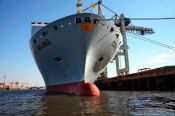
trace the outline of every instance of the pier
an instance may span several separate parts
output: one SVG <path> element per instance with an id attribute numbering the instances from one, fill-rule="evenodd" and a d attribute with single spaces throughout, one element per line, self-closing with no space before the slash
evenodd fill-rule
<path id="1" fill-rule="evenodd" d="M 174 91 L 175 89 L 175 66 L 167 66 L 163 67 L 154 69 L 145 68 L 140 70 L 136 73 L 125 75 L 115 77 L 111 78 L 108 78 L 104 76 L 100 77 L 95 83 L 97 87 L 101 90 L 114 90 L 139 91 Z"/>

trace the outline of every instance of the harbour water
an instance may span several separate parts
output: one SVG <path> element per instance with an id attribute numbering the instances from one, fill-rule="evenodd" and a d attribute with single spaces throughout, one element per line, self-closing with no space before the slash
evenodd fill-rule
<path id="1" fill-rule="evenodd" d="M 175 92 L 168 91 L 170 92 L 149 91 L 101 91 L 101 97 L 89 97 L 69 95 L 57 94 L 58 95 L 52 94 L 48 94 L 43 90 L 32 90 L 14 91 L 8 90 L 10 91 L 0 91 L 0 116 L 14 116 L 12 115 L 19 116 L 31 116 L 35 115 L 42 116 L 84 116 L 88 115 L 89 116 L 140 116 L 147 115 L 151 116 L 156 115 L 160 115 L 175 116 Z"/>

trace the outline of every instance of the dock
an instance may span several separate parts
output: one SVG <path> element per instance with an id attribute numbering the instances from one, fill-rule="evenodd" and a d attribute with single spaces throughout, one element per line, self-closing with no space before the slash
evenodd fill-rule
<path id="1" fill-rule="evenodd" d="M 114 77 L 110 78 L 104 77 L 104 76 L 99 78 L 95 83 L 97 87 L 101 90 L 116 90 L 137 91 L 174 91 L 175 89 L 175 66 L 166 66 L 161 68 L 151 69 L 146 68 L 143 70 L 139 70 L 139 72 L 131 74 Z"/>

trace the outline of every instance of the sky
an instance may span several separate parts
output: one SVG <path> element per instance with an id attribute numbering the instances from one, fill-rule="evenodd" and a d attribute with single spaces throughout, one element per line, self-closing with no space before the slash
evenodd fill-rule
<path id="1" fill-rule="evenodd" d="M 75 5 L 77 0 L 17 0 L 0 0 L 0 42 L 1 40 L 0 49 L 0 82 L 2 82 L 5 75 L 6 79 L 6 82 L 15 81 L 24 82 L 28 82 L 34 86 L 40 86 L 44 85 L 43 79 L 35 63 L 30 50 L 29 45 L 29 40 L 31 37 L 31 22 L 52 22 L 63 17 L 76 13 L 76 9 Z M 162 47 L 140 40 L 127 35 L 127 40 L 129 48 L 129 56 L 130 72 L 133 73 L 142 68 L 153 68 L 172 65 L 175 65 L 175 51 Z M 103 0 L 103 4 L 107 6 L 117 13 L 124 13 L 125 17 L 132 18 L 162 17 L 175 17 L 175 0 Z M 144 21 L 140 21 L 132 20 L 132 24 L 137 26 L 141 26 L 153 28 L 155 32 L 153 35 L 148 35 L 144 37 L 164 43 L 171 46 L 175 46 L 175 20 Z M 115 62 L 108 64 L 108 71 L 110 77 L 116 75 L 115 66 Z M 104 8 L 102 6 L 103 14 L 107 19 L 113 16 L 113 14 Z M 96 0 L 82 0 L 84 8 L 88 6 L 92 3 L 96 2 Z M 96 13 L 96 11 L 90 9 L 89 13 L 90 12 Z"/>

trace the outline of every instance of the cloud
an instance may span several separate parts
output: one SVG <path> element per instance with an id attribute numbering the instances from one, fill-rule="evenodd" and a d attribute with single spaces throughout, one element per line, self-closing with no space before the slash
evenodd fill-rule
<path id="1" fill-rule="evenodd" d="M 174 60 L 175 62 L 175 53 L 173 52 L 167 52 L 165 53 L 161 53 L 156 55 L 152 57 L 152 60 L 151 58 L 149 62 L 151 65 L 151 67 L 156 67 L 160 66 L 169 65 L 174 62 L 175 64 Z M 171 64 L 171 66 L 172 65 L 174 64 Z"/>

